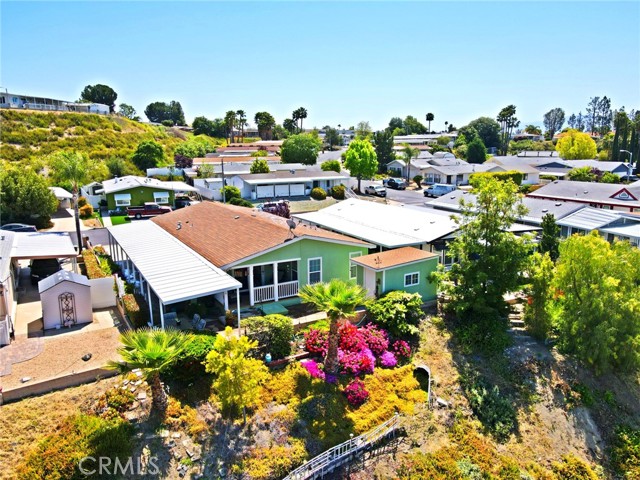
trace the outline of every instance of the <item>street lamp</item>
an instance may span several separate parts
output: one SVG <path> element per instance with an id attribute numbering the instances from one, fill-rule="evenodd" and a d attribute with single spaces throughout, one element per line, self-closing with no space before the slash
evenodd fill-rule
<path id="1" fill-rule="evenodd" d="M 620 150 L 620 153 L 628 153 L 630 157 L 629 156 L 628 173 L 628 179 L 630 182 L 631 177 L 633 164 L 632 161 L 632 157 L 633 153 L 631 151 L 625 150 Z"/>

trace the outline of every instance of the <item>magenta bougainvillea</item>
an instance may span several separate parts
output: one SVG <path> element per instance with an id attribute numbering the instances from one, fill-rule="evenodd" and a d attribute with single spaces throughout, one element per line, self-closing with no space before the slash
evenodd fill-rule
<path id="1" fill-rule="evenodd" d="M 393 353 L 389 351 L 385 351 L 380 357 L 380 365 L 385 368 L 394 368 L 397 364 L 398 362 L 396 357 Z"/>
<path id="2" fill-rule="evenodd" d="M 360 329 L 360 332 L 367 346 L 373 353 L 377 357 L 383 354 L 389 347 L 389 341 L 387 332 L 372 324 L 370 324 Z"/>
<path id="3" fill-rule="evenodd" d="M 339 328 L 339 333 L 340 341 L 339 348 L 346 352 L 353 352 L 360 351 L 367 347 L 367 345 L 360 329 L 348 322 L 343 324 Z"/>
<path id="4" fill-rule="evenodd" d="M 411 348 L 407 342 L 403 340 L 398 340 L 393 343 L 392 348 L 393 353 L 395 354 L 397 359 L 401 359 L 406 360 L 411 356 Z"/>
<path id="5" fill-rule="evenodd" d="M 325 379 L 325 374 L 320 368 L 317 362 L 313 360 L 306 360 L 301 362 L 302 366 L 308 371 L 312 378 Z"/>
<path id="6" fill-rule="evenodd" d="M 359 379 L 357 378 L 347 385 L 343 391 L 350 405 L 355 406 L 359 406 L 366 402 L 369 397 L 369 393 L 366 389 L 364 383 Z"/>
<path id="7" fill-rule="evenodd" d="M 315 329 L 311 329 L 304 335 L 305 343 L 305 347 L 308 352 L 323 355 L 321 356 L 325 357 L 328 349 L 328 331 Z"/>
<path id="8" fill-rule="evenodd" d="M 373 373 L 375 366 L 375 358 L 372 353 L 367 347 L 362 350 L 349 352 L 338 349 L 338 357 L 342 373 L 356 375 Z"/>

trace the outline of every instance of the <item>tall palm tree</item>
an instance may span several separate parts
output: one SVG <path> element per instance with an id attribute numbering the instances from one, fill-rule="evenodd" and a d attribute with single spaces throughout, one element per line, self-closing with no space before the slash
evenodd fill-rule
<path id="1" fill-rule="evenodd" d="M 136 369 L 140 369 L 144 378 L 150 386 L 152 395 L 152 405 L 159 413 L 163 414 L 167 407 L 168 399 L 160 378 L 160 373 L 174 363 L 191 341 L 191 337 L 177 330 L 163 330 L 146 328 L 134 331 L 128 331 L 121 335 L 120 339 L 122 344 L 118 351 L 123 361 L 119 362 L 112 361 L 108 362 L 108 368 L 117 370 L 122 373 L 126 373 Z"/>
<path id="2" fill-rule="evenodd" d="M 246 116 L 246 112 L 243 110 L 237 110 L 236 115 L 236 124 L 241 130 L 241 134 L 242 142 L 244 142 L 244 127 L 249 124 L 246 121 L 247 117 Z"/>
<path id="3" fill-rule="evenodd" d="M 303 119 L 307 118 L 307 110 L 303 107 L 301 107 L 293 111 L 292 117 L 294 121 L 299 121 L 298 133 L 302 132 L 303 120 Z"/>
<path id="4" fill-rule="evenodd" d="M 233 143 L 234 139 L 233 131 L 236 121 L 236 112 L 232 111 L 227 111 L 224 120 L 225 126 L 227 133 L 227 137 L 228 143 Z"/>
<path id="5" fill-rule="evenodd" d="M 88 157 L 83 154 L 76 152 L 59 152 L 52 157 L 50 162 L 54 179 L 59 182 L 67 182 L 71 184 L 74 204 L 74 214 L 79 254 L 82 252 L 82 243 L 79 214 L 78 202 L 79 198 L 79 187 L 86 181 L 90 169 Z"/>
<path id="6" fill-rule="evenodd" d="M 428 113 L 426 114 L 426 118 L 427 122 L 429 122 L 428 130 L 429 132 L 427 133 L 431 133 L 431 129 L 430 126 L 431 122 L 435 119 L 435 117 L 433 113 Z"/>
<path id="7" fill-rule="evenodd" d="M 327 356 L 325 360 L 325 372 L 332 374 L 339 373 L 338 353 L 339 338 L 338 333 L 339 326 L 347 319 L 354 316 L 355 308 L 365 302 L 367 293 L 361 286 L 333 278 L 330 282 L 326 283 L 307 284 L 299 291 L 299 295 L 303 302 L 307 302 L 326 312 L 330 322 Z"/>

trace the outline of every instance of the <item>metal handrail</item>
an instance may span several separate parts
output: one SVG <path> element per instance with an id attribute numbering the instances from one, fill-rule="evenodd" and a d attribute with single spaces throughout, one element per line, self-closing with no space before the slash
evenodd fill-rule
<path id="1" fill-rule="evenodd" d="M 288 474 L 283 480 L 306 480 L 331 471 L 344 463 L 345 459 L 384 438 L 398 428 L 399 422 L 399 415 L 396 413 L 393 417 L 368 432 L 340 444 L 324 452 L 310 460 Z"/>

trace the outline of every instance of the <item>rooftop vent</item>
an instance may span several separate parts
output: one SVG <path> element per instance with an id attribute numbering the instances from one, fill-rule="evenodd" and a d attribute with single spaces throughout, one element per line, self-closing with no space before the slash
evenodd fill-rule
<path id="1" fill-rule="evenodd" d="M 178 221 L 177 223 L 176 230 L 180 230 L 182 227 L 182 222 Z"/>
<path id="2" fill-rule="evenodd" d="M 588 190 L 584 190 L 583 193 L 583 194 L 587 194 L 588 192 Z"/>
<path id="3" fill-rule="evenodd" d="M 562 203 L 560 202 L 556 202 L 555 205 L 556 206 L 558 207 L 562 205 Z"/>
<path id="4" fill-rule="evenodd" d="M 234 216 L 234 219 L 239 219 L 240 217 L 241 216 L 238 215 Z"/>
<path id="5" fill-rule="evenodd" d="M 549 211 L 549 210 L 545 208 L 546 209 L 542 209 L 542 212 L 545 213 Z"/>

